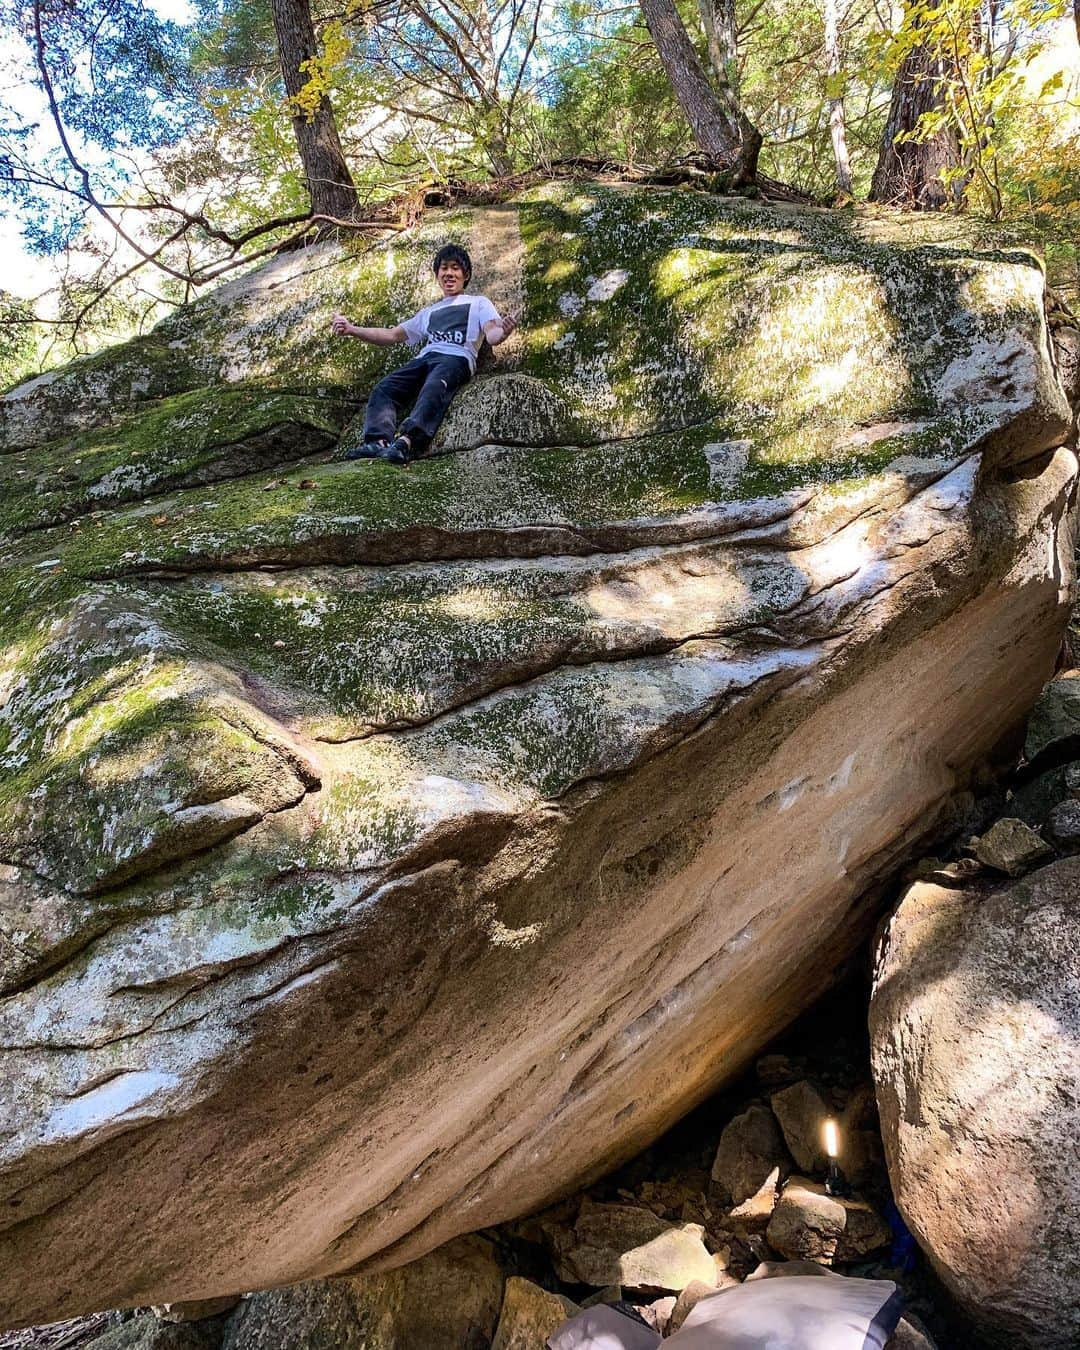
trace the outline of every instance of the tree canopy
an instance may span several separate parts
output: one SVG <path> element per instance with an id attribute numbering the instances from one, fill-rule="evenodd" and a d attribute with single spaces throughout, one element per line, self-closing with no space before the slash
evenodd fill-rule
<path id="1" fill-rule="evenodd" d="M 0 374 L 6 381 L 148 323 L 219 277 L 328 228 L 379 229 L 408 216 L 434 187 L 485 183 L 579 159 L 665 174 L 692 161 L 714 187 L 751 192 L 783 190 L 834 205 L 865 198 L 912 208 L 981 212 L 1045 241 L 1057 281 L 1075 294 L 1080 108 L 1078 38 L 1066 0 L 412 0 L 189 0 L 101 0 L 93 7 L 62 0 L 0 0 L 0 11 L 13 38 L 4 50 L 9 97 L 0 115 L 0 187 L 28 251 L 55 259 L 57 280 L 48 297 L 6 296 L 3 326 L 19 335 L 0 343 Z"/>

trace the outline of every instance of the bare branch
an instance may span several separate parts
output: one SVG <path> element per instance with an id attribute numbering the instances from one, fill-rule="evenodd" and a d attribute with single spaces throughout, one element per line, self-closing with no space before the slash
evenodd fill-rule
<path id="1" fill-rule="evenodd" d="M 127 234 L 95 195 L 89 173 L 74 154 L 61 116 L 45 58 L 45 43 L 42 26 L 40 0 L 34 0 L 33 9 L 36 63 L 41 76 L 52 119 L 66 157 L 82 181 L 85 199 L 91 206 L 132 249 L 147 261 L 153 261 L 160 269 L 178 280 L 184 280 L 183 275 L 162 261 L 150 258 L 145 249 Z"/>

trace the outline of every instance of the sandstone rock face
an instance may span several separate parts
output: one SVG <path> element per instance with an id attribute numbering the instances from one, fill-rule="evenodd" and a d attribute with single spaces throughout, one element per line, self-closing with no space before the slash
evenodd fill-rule
<path id="1" fill-rule="evenodd" d="M 1076 1180 L 1080 1170 L 1080 973 L 1077 898 L 1080 860 L 1068 857 L 995 891 L 962 892 L 917 882 L 908 892 L 888 928 L 871 1006 L 872 1049 L 885 1146 L 894 1192 L 906 1221 L 952 1292 L 981 1327 L 984 1344 L 1063 1348 L 1080 1342 L 1080 1269 L 1075 1241 L 1080 1219 Z"/>
<path id="2" fill-rule="evenodd" d="M 631 1155 L 731 1075 L 822 990 L 874 921 L 873 884 L 942 824 L 994 746 L 1022 719 L 1052 667 L 1071 594 L 1072 417 L 1049 357 L 1039 268 L 948 221 L 863 219 L 671 192 L 577 185 L 539 190 L 494 212 L 455 213 L 358 255 L 326 244 L 233 282 L 136 341 L 35 381 L 3 399 L 0 609 L 0 1113 L 0 1302 L 8 1323 L 37 1323 L 93 1307 L 191 1301 L 355 1270 L 390 1270 L 457 1235 L 538 1207 Z M 518 287 L 527 313 L 519 342 L 461 394 L 436 456 L 411 467 L 314 463 L 397 353 L 330 338 L 333 311 L 393 322 L 427 299 L 429 251 L 448 234 L 497 245 L 496 300 Z"/>

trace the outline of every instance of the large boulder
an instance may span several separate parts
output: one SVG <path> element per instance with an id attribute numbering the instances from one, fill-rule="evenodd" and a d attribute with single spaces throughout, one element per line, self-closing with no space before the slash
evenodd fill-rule
<path id="1" fill-rule="evenodd" d="M 999 889 L 955 890 L 920 882 L 909 888 L 885 935 L 871 1008 L 873 1062 L 886 1152 L 894 1193 L 904 1218 L 947 1285 L 980 1328 L 980 1344 L 1060 1350 L 1080 1344 L 1080 1258 L 1075 1237 L 1080 1229 L 1080 957 L 1080 860 L 1069 857 Z"/>
<path id="2" fill-rule="evenodd" d="M 1053 665 L 1072 592 L 1070 411 L 1049 358 L 1038 264 L 955 221 L 795 210 L 697 194 L 577 184 L 543 188 L 497 209 L 457 212 L 363 249 L 327 244 L 279 259 L 176 314 L 146 337 L 56 372 L 6 395 L 0 635 L 0 943 L 6 996 L 0 1006 L 0 1302 L 10 1323 L 37 1323 L 91 1307 L 191 1301 L 350 1271 L 392 1269 L 458 1235 L 539 1207 L 632 1154 L 733 1074 L 828 985 L 874 922 L 874 884 L 961 809 L 970 782 L 1024 716 Z M 390 322 L 426 299 L 430 248 L 449 234 L 471 243 L 480 287 L 526 309 L 522 335 L 461 395 L 435 457 L 411 467 L 313 463 L 396 353 L 331 338 L 333 311 Z"/>

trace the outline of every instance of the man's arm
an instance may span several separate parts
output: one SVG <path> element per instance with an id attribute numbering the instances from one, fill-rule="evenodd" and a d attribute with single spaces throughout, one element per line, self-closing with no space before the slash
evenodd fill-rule
<path id="1" fill-rule="evenodd" d="M 407 337 L 404 327 L 399 325 L 392 328 L 378 327 L 363 327 L 355 325 L 342 314 L 336 314 L 332 321 L 332 330 L 335 335 L 355 337 L 375 345 L 392 345 L 405 342 Z"/>
<path id="2" fill-rule="evenodd" d="M 499 345 L 516 329 L 518 321 L 510 316 L 491 320 L 483 325 L 484 334 L 490 346 L 494 347 Z"/>

